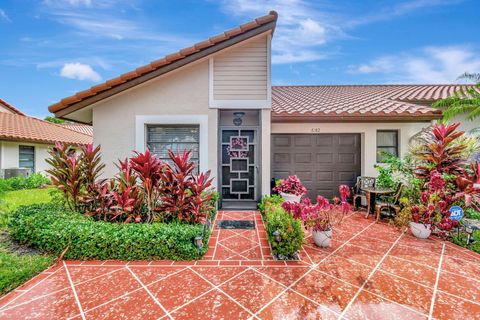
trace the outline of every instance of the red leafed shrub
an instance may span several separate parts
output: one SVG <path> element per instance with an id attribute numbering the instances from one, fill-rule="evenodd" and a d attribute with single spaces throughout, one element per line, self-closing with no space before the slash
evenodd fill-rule
<path id="1" fill-rule="evenodd" d="M 144 154 L 136 152 L 134 157 L 130 158 L 131 169 L 134 171 L 141 182 L 140 187 L 142 191 L 147 211 L 147 221 L 150 222 L 156 213 L 161 192 L 159 185 L 161 181 L 161 175 L 164 166 L 157 157 L 150 153 L 149 149 L 147 149 Z"/>
<path id="2" fill-rule="evenodd" d="M 205 193 L 211 185 L 212 179 L 209 179 L 210 171 L 204 173 L 194 174 L 195 163 L 190 161 L 191 151 L 185 151 L 175 154 L 168 150 L 168 154 L 173 164 L 166 163 L 163 172 L 161 173 L 162 187 L 163 192 L 161 198 L 160 210 L 168 216 L 174 217 L 191 222 L 203 222 L 206 220 L 211 198 L 210 193 Z"/>
<path id="3" fill-rule="evenodd" d="M 450 213 L 449 208 L 452 202 L 452 197 L 445 188 L 445 182 L 443 179 L 441 174 L 436 170 L 430 171 L 429 190 L 421 193 L 420 200 L 420 204 L 412 206 L 410 209 L 412 221 L 426 225 L 430 224 L 432 228 L 436 225 L 441 231 L 449 231 L 453 228 L 459 226 L 458 221 L 452 220 L 450 218 Z"/>
<path id="4" fill-rule="evenodd" d="M 49 150 L 50 158 L 45 161 L 53 167 L 46 171 L 50 174 L 52 183 L 54 185 L 63 192 L 67 204 L 71 210 L 79 210 L 81 205 L 81 197 L 84 192 L 83 188 L 86 181 L 86 177 L 81 170 L 83 166 L 82 162 L 82 158 L 78 156 L 74 146 L 58 143 L 56 143 L 54 147 Z"/>
<path id="5" fill-rule="evenodd" d="M 421 138 L 421 147 L 417 150 L 415 150 L 414 155 L 420 164 L 415 171 L 416 176 L 422 179 L 429 180 L 430 171 L 436 170 L 441 174 L 463 174 L 464 171 L 462 167 L 465 163 L 462 153 L 466 146 L 459 144 L 455 144 L 455 141 L 465 133 L 461 131 L 455 131 L 461 123 L 456 123 L 451 125 L 439 124 L 434 125 L 428 133 Z"/>
<path id="6" fill-rule="evenodd" d="M 77 147 L 62 144 L 58 144 L 50 150 L 51 158 L 46 161 L 53 167 L 47 171 L 51 174 L 52 182 L 64 193 L 66 201 L 70 209 L 91 216 L 99 220 L 125 222 L 152 222 L 157 220 L 168 221 L 176 219 L 193 223 L 204 222 L 213 209 L 212 198 L 210 172 L 194 174 L 195 163 L 190 160 L 191 151 L 175 154 L 169 151 L 169 156 L 173 164 L 162 162 L 147 149 L 144 153 L 135 152 L 133 157 L 120 161 L 117 165 L 119 172 L 114 178 L 108 180 L 99 178 L 104 165 L 101 161 L 100 150 L 99 146 L 95 148 L 91 145 Z"/>
<path id="7" fill-rule="evenodd" d="M 463 136 L 464 132 L 456 130 L 460 123 L 450 125 L 440 124 L 433 125 L 430 130 L 421 139 L 421 146 L 412 153 L 419 163 L 415 171 L 416 176 L 424 181 L 424 192 L 420 198 L 420 205 L 410 207 L 413 222 L 435 223 L 440 230 L 447 231 L 458 225 L 458 221 L 453 221 L 449 218 L 450 214 L 449 209 L 454 204 L 477 208 L 480 206 L 480 187 L 475 183 L 480 182 L 480 165 L 472 163 L 469 167 L 463 153 L 467 146 L 458 139 Z"/>
<path id="8" fill-rule="evenodd" d="M 343 218 L 350 210 L 350 204 L 346 201 L 350 194 L 350 190 L 348 186 L 344 185 L 339 186 L 340 195 L 340 199 L 336 198 L 333 204 L 323 197 L 319 195 L 316 200 L 316 204 L 313 204 L 309 198 L 305 198 L 299 203 L 289 202 L 285 202 L 281 205 L 286 211 L 293 215 L 294 218 L 302 221 L 307 228 L 311 228 L 315 231 L 324 231 L 331 230 L 333 226 L 341 222 Z"/>
<path id="9" fill-rule="evenodd" d="M 454 195 L 454 200 L 463 199 L 465 203 L 466 207 L 473 207 L 475 210 L 480 211 L 480 162 L 471 162 L 469 168 L 468 167 L 462 175 L 457 177 L 455 182 L 459 191 Z"/>
<path id="10" fill-rule="evenodd" d="M 294 176 L 290 176 L 286 179 L 281 179 L 278 184 L 273 190 L 274 191 L 280 193 L 284 193 L 297 195 L 303 195 L 307 193 L 307 190 L 300 180 L 296 175 L 292 175 Z"/>

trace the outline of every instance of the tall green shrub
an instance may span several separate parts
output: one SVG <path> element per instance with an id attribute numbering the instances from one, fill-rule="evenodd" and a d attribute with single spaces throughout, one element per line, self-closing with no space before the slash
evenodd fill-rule
<path id="1" fill-rule="evenodd" d="M 276 206 L 271 208 L 266 214 L 267 220 L 266 226 L 267 236 L 271 246 L 273 254 L 281 258 L 291 258 L 295 256 L 301 248 L 303 243 L 304 235 L 300 220 L 295 219 L 280 206 Z M 281 239 L 279 242 L 273 234 L 278 231 L 280 234 Z"/>

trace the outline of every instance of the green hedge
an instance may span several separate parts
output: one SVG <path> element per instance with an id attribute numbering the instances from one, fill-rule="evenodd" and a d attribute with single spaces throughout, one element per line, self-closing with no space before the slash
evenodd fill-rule
<path id="1" fill-rule="evenodd" d="M 266 226 L 267 238 L 271 246 L 273 254 L 279 258 L 288 259 L 295 257 L 295 254 L 301 249 L 304 238 L 304 234 L 301 222 L 295 219 L 281 207 L 281 203 L 284 201 L 277 196 L 271 197 L 264 197 L 259 207 L 266 222 Z M 279 231 L 281 237 L 281 241 L 277 242 L 273 234 L 275 231 Z"/>
<path id="2" fill-rule="evenodd" d="M 157 259 L 188 260 L 196 259 L 206 253 L 209 234 L 205 235 L 204 246 L 200 253 L 193 243 L 194 237 L 202 234 L 203 225 L 193 225 L 178 223 L 160 223 L 146 224 L 142 223 L 122 224 L 95 221 L 91 218 L 67 210 L 60 206 L 53 204 L 41 204 L 20 207 L 12 215 L 9 225 L 11 236 L 18 241 L 35 247 L 45 252 L 59 255 L 68 247 L 64 258 L 69 259 L 107 259 L 130 260 Z"/>
<path id="3" fill-rule="evenodd" d="M 40 173 L 33 173 L 26 177 L 20 176 L 7 179 L 0 179 L 0 192 L 9 191 L 19 190 L 24 189 L 34 189 L 47 184 L 50 184 L 50 179 Z"/>

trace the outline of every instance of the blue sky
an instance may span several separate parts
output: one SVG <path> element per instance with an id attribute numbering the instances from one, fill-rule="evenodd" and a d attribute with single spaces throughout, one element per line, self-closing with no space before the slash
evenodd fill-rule
<path id="1" fill-rule="evenodd" d="M 123 73 L 266 13 L 273 8 L 280 14 L 273 41 L 273 61 L 272 78 L 273 84 L 366 84 L 389 83 L 452 83 L 462 72 L 480 72 L 480 18 L 480 1 L 475 0 L 331 1 L 274 0 L 270 1 L 246 0 L 207 1 L 115 0 L 46 0 L 42 1 L 14 0 L 0 0 L 0 97 L 31 115 L 42 117 L 48 115 L 47 107 L 62 98 Z"/>

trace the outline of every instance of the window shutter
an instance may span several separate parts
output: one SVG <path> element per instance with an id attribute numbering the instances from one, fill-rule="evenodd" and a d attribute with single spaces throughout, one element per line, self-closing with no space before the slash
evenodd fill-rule
<path id="1" fill-rule="evenodd" d="M 151 152 L 158 156 L 162 161 L 169 161 L 168 154 L 168 150 L 172 150 L 174 153 L 181 152 L 186 149 L 192 151 L 191 158 L 198 166 L 199 160 L 199 126 L 189 125 L 147 125 L 147 146 Z"/>

